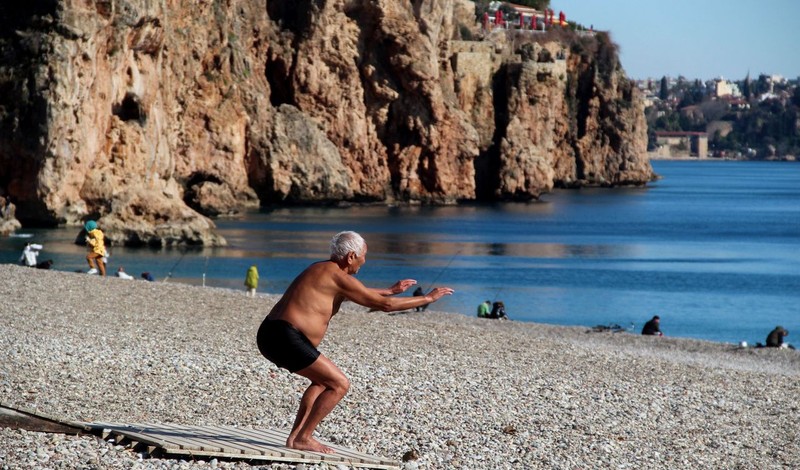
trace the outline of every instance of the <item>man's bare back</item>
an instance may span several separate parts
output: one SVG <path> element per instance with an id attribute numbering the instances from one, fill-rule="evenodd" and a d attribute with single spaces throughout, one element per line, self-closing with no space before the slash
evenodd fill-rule
<path id="1" fill-rule="evenodd" d="M 434 289 L 424 296 L 404 297 L 391 297 L 406 291 L 417 282 L 412 279 L 402 280 L 385 289 L 368 288 L 354 277 L 366 260 L 367 245 L 356 232 L 340 232 L 331 241 L 331 260 L 313 263 L 295 279 L 267 316 L 259 329 L 258 344 L 263 355 L 280 366 L 290 368 L 295 363 L 292 350 L 296 350 L 301 362 L 292 371 L 311 380 L 311 384 L 303 395 L 295 422 L 287 440 L 287 447 L 329 453 L 334 451 L 315 440 L 312 435 L 318 424 L 344 396 L 349 388 L 349 381 L 334 363 L 316 350 L 326 333 L 330 320 L 339 310 L 345 299 L 373 309 L 387 312 L 410 309 L 428 304 L 453 293 L 452 289 L 444 287 Z"/>

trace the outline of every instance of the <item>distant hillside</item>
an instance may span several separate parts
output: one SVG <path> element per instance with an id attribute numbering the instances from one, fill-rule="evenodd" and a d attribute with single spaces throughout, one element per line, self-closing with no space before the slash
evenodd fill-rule
<path id="1" fill-rule="evenodd" d="M 760 75 L 756 80 L 744 79 L 731 84 L 717 80 L 704 82 L 679 78 L 671 84 L 664 78 L 657 92 L 654 84 L 650 82 L 650 91 L 654 98 L 652 105 L 646 109 L 650 136 L 649 147 L 653 148 L 656 131 L 685 131 L 708 132 L 709 152 L 712 157 L 720 157 L 757 160 L 778 159 L 795 160 L 800 154 L 800 88 L 798 80 L 786 80 Z M 725 89 L 725 94 L 720 96 L 718 89 Z"/>

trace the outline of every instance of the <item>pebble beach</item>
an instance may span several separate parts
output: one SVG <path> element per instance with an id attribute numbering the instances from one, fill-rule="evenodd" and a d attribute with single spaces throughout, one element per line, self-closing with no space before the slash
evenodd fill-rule
<path id="1" fill-rule="evenodd" d="M 352 380 L 349 393 L 318 428 L 317 439 L 397 461 L 412 451 L 418 458 L 402 463 L 404 469 L 527 469 L 800 468 L 800 350 L 741 348 L 737 345 L 667 337 L 645 337 L 631 333 L 592 332 L 590 328 L 479 319 L 433 311 L 386 314 L 345 302 L 319 348 Z M 274 366 L 260 355 L 254 342 L 257 328 L 278 297 L 264 294 L 250 299 L 241 291 L 33 269 L 0 264 L 0 401 L 10 406 L 33 410 L 69 421 L 235 426 L 289 430 L 307 381 Z M 90 435 L 76 436 L 0 428 L 0 468 L 107 469 L 296 468 L 287 464 L 254 465 L 241 461 L 156 459 Z M 301 464 L 297 468 L 332 468 L 325 465 Z"/>

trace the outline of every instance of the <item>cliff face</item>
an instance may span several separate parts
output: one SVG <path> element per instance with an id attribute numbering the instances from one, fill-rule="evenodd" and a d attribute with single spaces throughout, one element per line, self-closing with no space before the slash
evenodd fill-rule
<path id="1" fill-rule="evenodd" d="M 86 218 L 98 218 L 111 243 L 177 244 L 182 243 L 223 244 L 209 218 L 262 204 L 340 201 L 415 201 L 442 203 L 479 199 L 530 199 L 555 186 L 643 184 L 653 176 L 645 155 L 646 133 L 642 102 L 617 64 L 612 46 L 590 37 L 567 46 L 563 41 L 529 45 L 516 55 L 501 35 L 484 41 L 454 41 L 475 18 L 467 0 L 370 1 L 246 0 L 52 0 L 0 6 L 0 182 L 0 192 L 16 204 L 16 216 L 25 224 L 81 224 Z"/>

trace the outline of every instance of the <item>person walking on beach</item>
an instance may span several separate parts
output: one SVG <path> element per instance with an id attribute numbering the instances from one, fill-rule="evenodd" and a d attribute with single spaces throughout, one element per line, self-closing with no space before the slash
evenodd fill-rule
<path id="1" fill-rule="evenodd" d="M 663 334 L 660 330 L 660 317 L 656 315 L 650 321 L 646 322 L 642 330 L 642 335 L 648 335 L 663 336 Z"/>
<path id="2" fill-rule="evenodd" d="M 91 274 L 98 274 L 98 269 L 101 276 L 106 276 L 105 263 L 103 259 L 106 255 L 106 250 L 104 242 L 104 234 L 98 227 L 96 221 L 90 220 L 85 223 L 84 227 L 87 233 L 85 240 L 90 247 L 90 250 L 86 257 L 90 270 L 86 273 Z"/>
<path id="3" fill-rule="evenodd" d="M 250 297 L 255 297 L 259 279 L 258 271 L 256 265 L 251 265 L 246 274 L 244 284 L 247 288 L 247 295 Z"/>
<path id="4" fill-rule="evenodd" d="M 366 261 L 367 244 L 359 234 L 346 230 L 335 235 L 330 242 L 330 260 L 313 263 L 295 278 L 281 298 L 262 322 L 257 334 L 257 343 L 260 353 L 276 365 L 308 379 L 312 382 L 302 396 L 296 418 L 286 442 L 288 448 L 328 453 L 335 452 L 312 437 L 318 425 L 342 399 L 349 389 L 350 382 L 337 366 L 317 349 L 326 333 L 329 322 L 339 310 L 343 301 L 348 300 L 369 308 L 386 312 L 406 310 L 437 301 L 443 296 L 453 294 L 453 289 L 446 287 L 437 287 L 424 296 L 391 297 L 405 291 L 417 282 L 412 279 L 403 279 L 384 289 L 365 287 L 355 276 Z"/>

